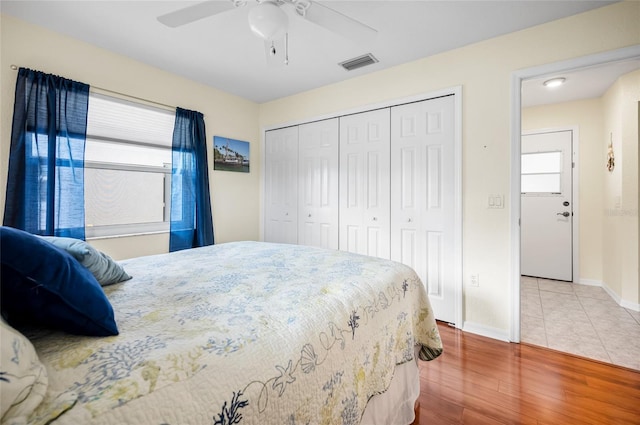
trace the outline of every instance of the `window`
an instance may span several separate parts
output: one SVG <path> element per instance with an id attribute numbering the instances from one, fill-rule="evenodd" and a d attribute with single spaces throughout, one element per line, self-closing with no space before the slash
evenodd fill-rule
<path id="1" fill-rule="evenodd" d="M 169 222 L 172 154 L 171 150 L 175 112 L 147 106 L 113 97 L 91 93 L 89 102 L 85 156 L 85 220 L 87 237 L 96 237 L 169 231 Z"/>
<path id="2" fill-rule="evenodd" d="M 522 154 L 521 169 L 521 191 L 523 194 L 550 195 L 560 195 L 561 188 L 562 152 L 557 151 L 555 152 L 550 152 L 528 153 Z"/>

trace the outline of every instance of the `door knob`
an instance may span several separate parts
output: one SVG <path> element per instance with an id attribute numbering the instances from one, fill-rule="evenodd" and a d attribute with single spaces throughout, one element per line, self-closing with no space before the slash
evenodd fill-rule
<path id="1" fill-rule="evenodd" d="M 566 211 L 565 212 L 559 213 L 556 214 L 558 215 L 562 215 L 564 217 L 569 217 L 570 215 L 570 213 Z"/>

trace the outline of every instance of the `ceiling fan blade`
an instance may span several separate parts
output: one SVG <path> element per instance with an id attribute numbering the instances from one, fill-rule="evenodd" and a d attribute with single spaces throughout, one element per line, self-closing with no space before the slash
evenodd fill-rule
<path id="1" fill-rule="evenodd" d="M 200 3 L 165 14 L 158 17 L 157 20 L 168 27 L 174 28 L 223 12 L 236 8 L 234 2 L 228 0 L 224 1 L 219 1 L 211 0 Z"/>
<path id="2" fill-rule="evenodd" d="M 323 5 L 313 0 L 303 13 L 296 9 L 304 18 L 331 31 L 358 42 L 370 42 L 378 35 L 376 30 L 329 7 Z"/>

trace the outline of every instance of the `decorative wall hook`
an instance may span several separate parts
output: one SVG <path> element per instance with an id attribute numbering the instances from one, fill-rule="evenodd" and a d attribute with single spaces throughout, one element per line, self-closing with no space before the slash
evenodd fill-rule
<path id="1" fill-rule="evenodd" d="M 612 133 L 610 133 L 610 142 L 608 146 L 607 163 L 606 165 L 609 172 L 612 172 L 615 166 L 615 161 L 613 148 L 612 137 Z"/>

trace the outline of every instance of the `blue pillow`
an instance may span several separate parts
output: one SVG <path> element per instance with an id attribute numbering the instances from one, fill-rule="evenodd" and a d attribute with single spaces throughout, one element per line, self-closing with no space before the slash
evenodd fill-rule
<path id="1" fill-rule="evenodd" d="M 0 230 L 1 287 L 2 291 L 1 304 L 2 313 L 10 324 L 16 326 L 27 324 L 52 328 L 79 335 L 102 336 L 117 335 L 118 331 L 112 307 L 98 282 L 91 273 L 69 254 L 46 241 L 24 231 L 2 226 Z"/>
<path id="2" fill-rule="evenodd" d="M 131 279 L 124 269 L 108 255 L 96 249 L 86 242 L 82 240 L 67 237 L 41 236 L 41 238 L 64 250 L 70 254 L 93 274 L 101 286 L 105 286 Z"/>
<path id="3" fill-rule="evenodd" d="M 82 260 L 89 252 L 88 248 L 85 241 L 67 237 L 43 236 L 35 235 L 53 244 L 59 248 L 64 250 L 73 256 L 78 261 Z"/>

